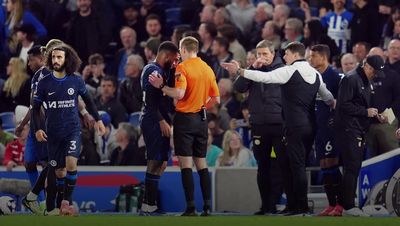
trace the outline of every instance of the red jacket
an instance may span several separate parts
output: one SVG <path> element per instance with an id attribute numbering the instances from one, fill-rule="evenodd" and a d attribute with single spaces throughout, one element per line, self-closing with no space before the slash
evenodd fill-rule
<path id="1" fill-rule="evenodd" d="M 6 147 L 5 152 L 3 163 L 4 166 L 6 166 L 11 160 L 17 163 L 17 165 L 24 165 L 24 159 L 25 145 L 20 143 L 20 141 L 19 140 L 15 140 L 12 142 L 8 143 Z"/>

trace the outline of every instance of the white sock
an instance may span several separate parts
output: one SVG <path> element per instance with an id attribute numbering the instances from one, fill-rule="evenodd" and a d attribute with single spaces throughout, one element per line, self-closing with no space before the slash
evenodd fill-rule
<path id="1" fill-rule="evenodd" d="M 27 196 L 27 200 L 32 201 L 38 200 L 37 199 L 38 195 L 37 195 L 33 193 L 31 192 L 33 191 L 30 191 Z"/>
<path id="2" fill-rule="evenodd" d="M 142 205 L 141 210 L 145 212 L 155 212 L 153 211 L 157 210 L 157 206 L 155 205 L 151 206 L 153 205 L 149 205 L 145 203 L 142 203 Z"/>

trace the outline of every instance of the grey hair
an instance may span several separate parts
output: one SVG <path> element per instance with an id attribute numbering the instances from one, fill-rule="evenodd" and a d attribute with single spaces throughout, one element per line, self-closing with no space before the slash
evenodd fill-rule
<path id="1" fill-rule="evenodd" d="M 144 62 L 143 58 L 140 55 L 134 54 L 130 55 L 129 55 L 127 59 L 127 62 L 131 61 L 136 62 L 134 63 L 138 66 L 139 70 L 143 70 L 144 66 Z"/>
<path id="2" fill-rule="evenodd" d="M 133 125 L 127 122 L 121 122 L 120 124 L 119 122 L 118 129 L 121 129 L 125 131 L 130 141 L 131 140 L 136 140 L 138 136 L 138 132 Z"/>

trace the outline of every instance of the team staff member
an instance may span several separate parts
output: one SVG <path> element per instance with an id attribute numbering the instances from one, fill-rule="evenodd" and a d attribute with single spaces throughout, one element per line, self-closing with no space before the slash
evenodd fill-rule
<path id="1" fill-rule="evenodd" d="M 311 150 L 314 139 L 315 131 L 315 100 L 318 93 L 323 101 L 330 106 L 334 107 L 334 98 L 327 88 L 319 73 L 304 60 L 305 50 L 304 45 L 298 42 L 292 42 L 286 47 L 284 58 L 288 65 L 269 72 L 264 72 L 252 70 L 245 70 L 240 68 L 238 62 L 226 63 L 221 64 L 231 73 L 234 73 L 254 81 L 270 84 L 281 84 L 282 105 L 285 125 L 285 146 L 289 161 L 289 175 L 291 183 L 287 185 L 288 201 L 288 207 L 286 215 L 305 215 L 309 214 L 307 194 L 306 159 Z"/>
<path id="2" fill-rule="evenodd" d="M 202 216 L 208 216 L 210 213 L 211 203 L 211 185 L 206 160 L 208 132 L 206 114 L 206 110 L 214 104 L 220 102 L 218 88 L 215 75 L 211 68 L 196 55 L 199 49 L 199 44 L 198 40 L 190 36 L 183 38 L 180 42 L 180 52 L 183 62 L 177 66 L 175 76 L 175 88 L 164 85 L 163 81 L 160 77 L 153 75 L 149 78 L 153 86 L 158 87 L 167 95 L 177 100 L 176 107 L 176 114 L 173 122 L 174 128 L 174 138 L 175 152 L 178 157 L 180 164 L 183 187 L 184 188 L 187 205 L 183 216 L 195 216 L 194 191 L 192 168 L 194 162 L 200 178 L 200 182 L 204 203 Z"/>
<path id="3" fill-rule="evenodd" d="M 257 183 L 261 199 L 261 209 L 254 215 L 263 215 L 267 213 L 272 213 L 276 212 L 276 208 L 273 202 L 271 182 L 271 152 L 273 147 L 276 154 L 281 165 L 287 165 L 287 157 L 282 156 L 283 152 L 282 147 L 283 127 L 281 93 L 281 89 L 279 84 L 268 84 L 258 83 L 248 79 L 239 76 L 234 83 L 235 90 L 242 93 L 249 91 L 248 101 L 249 101 L 250 120 L 254 155 L 257 161 Z M 257 44 L 256 49 L 257 59 L 250 68 L 251 69 L 267 72 L 284 66 L 280 57 L 276 56 L 272 42 L 264 40 Z M 282 172 L 286 173 L 287 171 Z"/>
<path id="4" fill-rule="evenodd" d="M 332 120 L 334 114 L 330 106 L 326 105 L 321 99 L 317 97 L 316 104 L 316 117 L 317 129 L 315 143 L 315 149 L 319 160 L 322 173 L 322 180 L 328 200 L 329 206 L 322 211 L 319 216 L 335 215 L 336 213 L 341 211 L 341 206 L 337 204 L 337 197 L 340 190 L 340 181 L 342 177 L 339 167 L 339 154 L 338 149 L 334 147 L 333 140 Z M 341 76 L 329 65 L 330 54 L 330 50 L 327 45 L 319 44 L 311 47 L 310 60 L 310 65 L 314 67 L 319 72 L 328 89 L 336 99 Z"/>
<path id="5" fill-rule="evenodd" d="M 149 76 L 152 74 L 159 75 L 162 81 L 168 82 L 174 79 L 174 75 L 170 74 L 170 70 L 174 63 L 178 61 L 178 47 L 173 43 L 168 41 L 162 43 L 159 47 L 155 61 L 148 64 L 144 67 L 141 77 L 141 84 L 144 94 L 144 114 L 141 122 L 141 126 L 146 146 L 146 151 L 147 167 L 145 181 L 145 190 L 144 199 L 140 213 L 141 215 L 150 216 L 160 215 L 160 211 L 158 211 L 157 206 L 158 186 L 160 178 L 166 167 L 170 149 L 171 121 L 169 114 L 169 109 L 173 107 L 171 98 L 164 95 L 158 88 L 154 88 L 149 82 Z"/>
<path id="6" fill-rule="evenodd" d="M 382 75 L 382 71 L 384 67 L 384 63 L 381 57 L 374 55 L 366 58 L 362 65 L 358 66 L 355 70 L 349 72 L 342 80 L 340 84 L 335 115 L 335 135 L 336 147 L 340 150 L 343 162 L 342 194 L 339 193 L 338 202 L 344 209 L 343 215 L 356 216 L 369 216 L 356 207 L 354 202 L 357 184 L 357 180 L 361 166 L 362 161 L 365 148 L 365 137 L 370 125 L 370 118 L 381 117 L 376 108 L 371 108 L 371 102 L 372 88 L 371 81 L 378 75 Z"/>

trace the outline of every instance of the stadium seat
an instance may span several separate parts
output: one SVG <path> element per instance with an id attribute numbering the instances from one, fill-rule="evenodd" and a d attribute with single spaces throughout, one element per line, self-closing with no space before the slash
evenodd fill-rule
<path id="1" fill-rule="evenodd" d="M 130 114 L 129 119 L 129 123 L 138 128 L 140 127 L 140 123 L 142 112 L 134 112 Z"/>
<path id="2" fill-rule="evenodd" d="M 15 128 L 15 125 L 14 112 L 2 112 L 4 113 L 0 113 L 0 117 L 2 120 L 2 127 L 5 131 L 7 129 L 11 129 Z"/>

